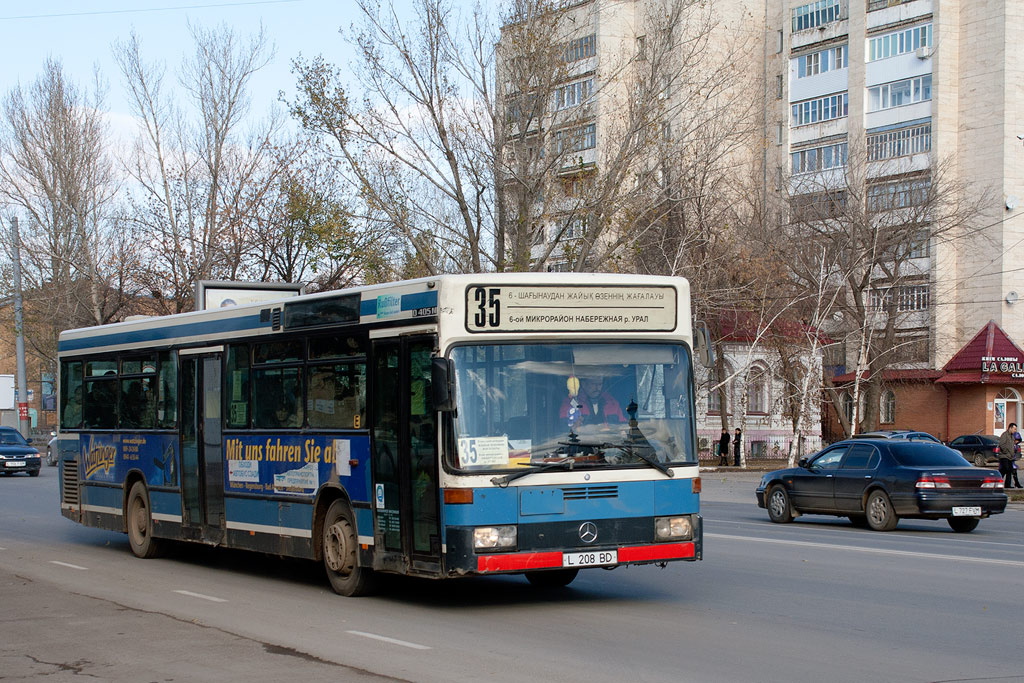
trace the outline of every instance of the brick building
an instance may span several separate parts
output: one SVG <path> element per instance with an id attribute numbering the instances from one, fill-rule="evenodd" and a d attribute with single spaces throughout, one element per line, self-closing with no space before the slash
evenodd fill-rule
<path id="1" fill-rule="evenodd" d="M 1001 434 L 1010 422 L 1021 424 L 1024 420 L 1022 393 L 1024 389 L 1024 352 L 994 321 L 990 321 L 939 370 L 891 370 L 884 373 L 885 388 L 880 399 L 880 429 L 913 429 L 929 432 L 945 442 L 964 434 Z M 852 372 L 834 378 L 834 383 L 840 388 L 841 404 L 849 419 L 853 412 Z M 835 412 L 829 411 L 824 438 L 833 440 L 842 437 L 843 431 Z"/>

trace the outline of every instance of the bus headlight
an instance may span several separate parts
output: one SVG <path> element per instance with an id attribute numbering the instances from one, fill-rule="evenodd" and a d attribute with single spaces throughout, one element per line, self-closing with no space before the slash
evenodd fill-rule
<path id="1" fill-rule="evenodd" d="M 505 525 L 507 526 L 483 527 L 475 528 L 473 535 L 474 550 L 515 549 L 517 542 L 517 527 L 513 525 Z"/>
<path id="2" fill-rule="evenodd" d="M 693 530 L 691 521 L 689 516 L 679 516 L 677 517 L 661 517 L 655 518 L 655 524 L 656 538 L 659 540 L 688 540 L 692 539 Z"/>

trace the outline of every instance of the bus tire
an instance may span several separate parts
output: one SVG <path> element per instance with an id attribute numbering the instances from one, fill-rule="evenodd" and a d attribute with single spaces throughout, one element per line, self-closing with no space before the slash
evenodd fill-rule
<path id="1" fill-rule="evenodd" d="M 143 482 L 137 481 L 131 487 L 126 506 L 126 520 L 128 537 L 131 550 L 137 557 L 145 559 L 157 557 L 162 549 L 162 543 L 153 536 L 153 524 L 149 498 L 147 490 Z"/>
<path id="2" fill-rule="evenodd" d="M 540 588 L 561 588 L 569 585 L 577 576 L 579 569 L 567 569 L 543 571 L 533 571 L 525 573 L 527 580 L 533 585 Z"/>
<path id="3" fill-rule="evenodd" d="M 327 510 L 323 525 L 322 552 L 325 571 L 332 588 L 336 593 L 348 597 L 353 597 L 367 594 L 372 588 L 372 570 L 358 565 L 358 542 L 353 514 L 345 501 L 339 499 L 334 501 Z"/>

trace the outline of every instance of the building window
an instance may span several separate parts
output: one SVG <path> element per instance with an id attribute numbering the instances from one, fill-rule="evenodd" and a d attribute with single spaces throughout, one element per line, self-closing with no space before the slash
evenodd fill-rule
<path id="1" fill-rule="evenodd" d="M 559 110 L 578 106 L 586 102 L 593 96 L 594 84 L 593 78 L 588 78 L 568 84 L 557 89 L 555 108 Z"/>
<path id="2" fill-rule="evenodd" d="M 886 211 L 924 205 L 927 201 L 931 185 L 930 178 L 919 178 L 872 185 L 867 188 L 867 206 L 870 211 Z"/>
<path id="3" fill-rule="evenodd" d="M 776 99 L 782 100 L 784 94 L 784 76 L 780 74 L 776 76 Z"/>
<path id="4" fill-rule="evenodd" d="M 795 103 L 792 106 L 792 126 L 799 126 L 846 117 L 848 112 L 848 94 L 844 92 Z"/>
<path id="5" fill-rule="evenodd" d="M 793 59 L 796 65 L 796 78 L 803 78 L 848 67 L 848 49 L 846 45 L 841 45 L 805 55 Z"/>
<path id="6" fill-rule="evenodd" d="M 768 373 L 766 368 L 758 366 L 750 371 L 747 384 L 747 412 L 754 414 L 767 414 L 768 410 Z"/>
<path id="7" fill-rule="evenodd" d="M 532 244 L 535 246 L 543 245 L 546 241 L 546 231 L 543 225 L 535 226 L 532 235 Z"/>
<path id="8" fill-rule="evenodd" d="M 878 161 L 921 153 L 929 152 L 931 148 L 931 121 L 921 124 L 915 124 L 894 129 L 877 132 L 868 132 L 867 137 L 867 145 L 868 161 Z"/>
<path id="9" fill-rule="evenodd" d="M 587 149 L 592 149 L 596 147 L 596 124 L 592 124 L 587 125 L 555 132 L 555 144 L 557 153 L 581 151 Z"/>
<path id="10" fill-rule="evenodd" d="M 578 216 L 573 218 L 567 223 L 562 235 L 562 240 L 573 240 L 583 238 L 586 233 L 587 227 L 587 218 Z"/>
<path id="11" fill-rule="evenodd" d="M 792 171 L 793 175 L 805 174 L 835 168 L 845 167 L 847 163 L 847 150 L 849 145 L 845 142 L 797 151 L 791 154 L 792 162 Z"/>
<path id="12" fill-rule="evenodd" d="M 924 229 L 916 232 L 911 242 L 907 248 L 907 258 L 927 258 L 930 253 L 929 245 L 930 241 L 930 236 L 928 230 Z"/>
<path id="13" fill-rule="evenodd" d="M 892 359 L 894 363 L 927 363 L 930 359 L 929 337 L 927 331 L 918 331 L 897 336 Z"/>
<path id="14" fill-rule="evenodd" d="M 868 93 L 868 112 L 874 112 L 931 100 L 932 75 L 928 74 L 923 76 L 889 83 L 869 88 Z"/>
<path id="15" fill-rule="evenodd" d="M 880 404 L 880 423 L 885 424 L 892 424 L 895 422 L 896 402 L 895 393 L 891 390 L 887 390 L 882 393 Z"/>
<path id="16" fill-rule="evenodd" d="M 871 308 L 876 311 L 887 311 L 894 307 L 896 312 L 926 311 L 929 307 L 930 299 L 930 284 L 915 284 L 892 287 L 881 287 L 872 289 L 870 293 L 870 300 Z"/>
<path id="17" fill-rule="evenodd" d="M 840 19 L 840 0 L 817 0 L 793 9 L 792 14 L 792 30 L 795 32 L 823 25 Z"/>
<path id="18" fill-rule="evenodd" d="M 875 61 L 913 52 L 919 48 L 932 46 L 933 33 L 931 24 L 926 24 L 872 38 L 868 40 L 867 62 Z"/>
<path id="19" fill-rule="evenodd" d="M 852 423 L 854 411 L 854 400 L 852 395 L 848 392 L 843 392 L 841 399 L 841 408 L 845 416 L 847 421 Z"/>
<path id="20" fill-rule="evenodd" d="M 845 212 L 847 196 L 845 191 L 828 192 L 798 195 L 792 198 L 790 205 L 792 220 L 796 222 L 811 222 L 840 217 Z"/>
<path id="21" fill-rule="evenodd" d="M 547 267 L 547 272 L 569 272 L 570 270 L 569 265 L 567 261 L 557 261 L 550 263 Z"/>
<path id="22" fill-rule="evenodd" d="M 571 62 L 592 57 L 596 55 L 596 35 L 592 34 L 571 41 L 567 44 L 564 58 L 566 62 Z"/>
<path id="23" fill-rule="evenodd" d="M 646 36 L 639 36 L 636 38 L 637 58 L 638 61 L 646 61 Z"/>

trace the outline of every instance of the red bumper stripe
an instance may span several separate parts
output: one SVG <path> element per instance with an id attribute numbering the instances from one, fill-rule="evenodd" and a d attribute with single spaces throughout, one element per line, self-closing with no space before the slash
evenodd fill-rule
<path id="1" fill-rule="evenodd" d="M 619 548 L 618 558 L 620 563 L 627 562 L 649 561 L 693 558 L 695 554 L 695 547 L 693 542 L 672 544 L 663 544 L 648 546 Z"/>
<path id="2" fill-rule="evenodd" d="M 486 555 L 478 557 L 478 572 L 517 571 L 561 567 L 563 553 L 559 551 L 551 552 Z M 695 554 L 694 542 L 683 543 L 622 547 L 618 549 L 618 562 L 622 563 L 694 558 Z"/>
<path id="3" fill-rule="evenodd" d="M 562 567 L 562 552 L 543 552 L 539 553 L 507 554 L 503 555 L 488 555 L 478 557 L 478 571 L 482 572 L 495 571 L 518 571 L 534 569 L 558 567 Z"/>

